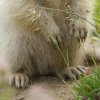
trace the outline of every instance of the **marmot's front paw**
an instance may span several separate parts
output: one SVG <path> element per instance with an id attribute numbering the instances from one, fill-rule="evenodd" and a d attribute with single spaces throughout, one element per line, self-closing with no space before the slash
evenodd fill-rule
<path id="1" fill-rule="evenodd" d="M 15 87 L 19 89 L 20 88 L 24 88 L 28 85 L 29 81 L 29 79 L 26 75 L 22 74 L 12 74 L 10 78 L 10 85 Z"/>
<path id="2" fill-rule="evenodd" d="M 88 32 L 86 23 L 83 21 L 83 22 L 79 20 L 80 21 L 77 20 L 75 21 L 71 21 L 69 22 L 69 26 L 68 31 L 69 29 L 69 35 L 73 36 L 71 37 L 75 36 L 78 41 L 84 41 L 86 38 Z"/>

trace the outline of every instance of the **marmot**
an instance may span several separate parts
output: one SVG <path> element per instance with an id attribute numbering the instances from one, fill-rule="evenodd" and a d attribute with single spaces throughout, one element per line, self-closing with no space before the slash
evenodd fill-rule
<path id="1" fill-rule="evenodd" d="M 26 86 L 28 84 L 29 80 L 33 79 L 38 76 L 52 74 L 58 76 L 62 80 L 66 80 L 66 77 L 69 77 L 71 79 L 76 79 L 76 77 L 81 74 L 80 73 L 85 71 L 85 69 L 80 67 L 78 67 L 81 63 L 82 59 L 81 50 L 80 44 L 81 45 L 80 41 L 84 41 L 86 37 L 88 30 L 89 30 L 87 22 L 79 18 L 78 20 L 75 19 L 71 20 L 67 20 L 66 17 L 69 17 L 70 14 L 65 12 L 66 10 L 66 5 L 69 5 L 72 9 L 75 14 L 87 19 L 91 19 L 91 4 L 92 0 L 91 1 L 87 0 L 8 0 L 4 0 L 1 6 L 0 7 L 0 46 L 0 57 L 6 62 L 11 74 L 10 84 L 16 86 L 14 87 L 22 88 Z"/>

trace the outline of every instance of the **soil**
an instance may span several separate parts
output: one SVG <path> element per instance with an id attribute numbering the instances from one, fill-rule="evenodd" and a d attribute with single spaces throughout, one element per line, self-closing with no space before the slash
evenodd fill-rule
<path id="1" fill-rule="evenodd" d="M 72 89 L 74 82 L 69 81 L 66 83 L 60 81 L 59 79 L 51 77 L 45 77 L 39 78 L 35 80 L 34 81 L 32 84 L 25 89 L 24 90 L 22 89 L 20 90 L 10 87 L 7 81 L 5 76 L 5 72 L 4 70 L 0 70 L 0 100 L 75 100 L 72 98 L 74 98 L 73 94 Z"/>
<path id="2" fill-rule="evenodd" d="M 78 81 L 79 80 L 73 81 L 68 81 L 65 83 L 58 79 L 53 77 L 42 77 L 34 80 L 33 83 L 30 84 L 26 89 L 22 89 L 20 90 L 10 87 L 8 83 L 6 78 L 6 74 L 3 68 L 2 71 L 0 68 L 0 100 L 75 100 L 75 95 L 73 90 L 73 86 L 75 86 L 75 85 Z"/>

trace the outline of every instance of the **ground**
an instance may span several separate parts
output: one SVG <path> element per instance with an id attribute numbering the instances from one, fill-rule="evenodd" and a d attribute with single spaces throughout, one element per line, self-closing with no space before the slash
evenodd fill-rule
<path id="1" fill-rule="evenodd" d="M 44 77 L 40 79 L 35 80 L 35 82 L 30 86 L 26 89 L 24 90 L 17 90 L 14 88 L 10 87 L 7 81 L 6 82 L 5 71 L 1 70 L 0 71 L 0 100 L 73 100 L 72 85 L 73 87 L 74 82 L 70 82 L 72 81 L 66 83 L 66 84 L 60 81 L 59 79 L 55 78 L 49 78 L 51 77 L 46 78 Z"/>
<path id="2" fill-rule="evenodd" d="M 5 75 L 5 71 L 3 69 L 1 70 L 0 68 L 0 100 L 75 100 L 74 96 L 75 94 L 73 92 L 73 85 L 75 85 L 78 81 L 79 80 L 73 81 L 67 81 L 67 83 L 61 82 L 59 79 L 51 77 L 46 77 L 46 78 L 44 77 L 34 80 L 34 82 L 27 88 L 23 90 L 22 88 L 22 90 L 18 90 L 14 88 L 10 87 L 8 83 Z"/>

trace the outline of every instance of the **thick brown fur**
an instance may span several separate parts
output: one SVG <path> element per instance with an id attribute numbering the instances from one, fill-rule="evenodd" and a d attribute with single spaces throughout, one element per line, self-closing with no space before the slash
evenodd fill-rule
<path id="1" fill-rule="evenodd" d="M 79 19 L 80 20 L 73 19 L 73 21 L 65 20 L 65 16 L 69 17 L 69 14 L 66 15 L 66 13 L 62 11 L 58 11 L 58 9 L 66 11 L 66 4 L 69 5 L 76 14 L 83 17 L 84 18 L 90 19 L 91 11 L 90 6 L 91 8 L 91 4 L 90 1 L 86 0 L 54 0 L 3 0 L 3 4 L 0 8 L 0 40 L 1 45 L 0 50 L 1 55 L 0 57 L 6 62 L 9 69 L 10 69 L 11 75 L 12 76 L 10 80 L 11 85 L 14 85 L 19 88 L 19 87 L 23 87 L 28 83 L 29 79 L 33 79 L 38 76 L 44 75 L 53 74 L 64 80 L 67 76 L 72 79 L 76 79 L 76 76 L 80 74 L 78 70 L 73 68 L 71 72 L 68 67 L 76 67 L 80 65 L 83 57 L 81 53 L 80 43 L 79 38 L 82 42 L 85 38 L 88 30 L 89 29 L 87 24 L 88 23 L 83 20 Z M 79 69 L 84 72 L 83 69 L 77 68 Z M 64 60 L 64 59 L 66 59 L 66 64 Z M 50 10 L 51 7 L 52 10 Z"/>

